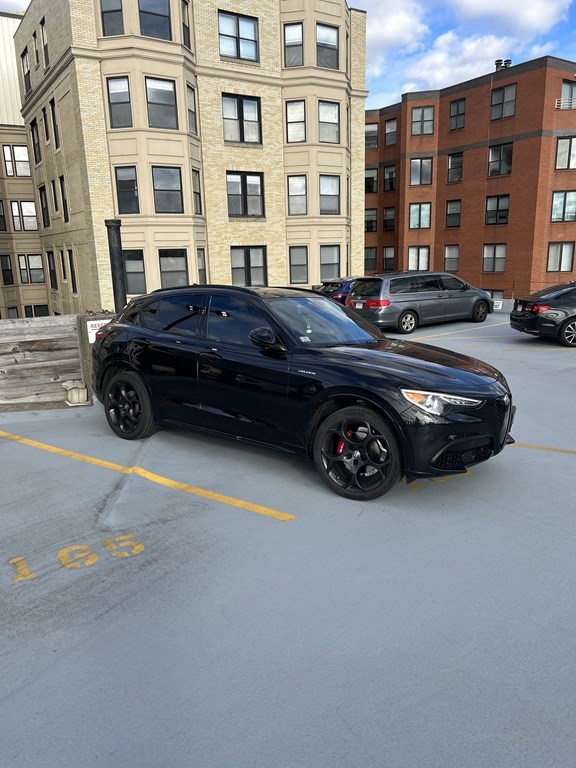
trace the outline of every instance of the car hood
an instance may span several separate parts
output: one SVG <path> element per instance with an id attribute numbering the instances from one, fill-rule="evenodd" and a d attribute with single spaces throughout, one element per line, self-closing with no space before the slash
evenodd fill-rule
<path id="1" fill-rule="evenodd" d="M 458 393 L 485 391 L 502 391 L 502 386 L 509 390 L 504 376 L 494 367 L 480 360 L 445 349 L 425 344 L 385 338 L 377 343 L 349 346 L 343 345 L 320 350 L 323 356 L 349 368 L 377 370 L 386 375 L 386 379 L 395 380 L 401 386 L 412 386 L 422 390 L 439 388 L 443 391 Z"/>

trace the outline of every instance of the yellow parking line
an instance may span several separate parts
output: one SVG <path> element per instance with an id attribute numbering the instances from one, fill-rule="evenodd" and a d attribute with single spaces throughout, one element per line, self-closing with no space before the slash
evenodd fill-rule
<path id="1" fill-rule="evenodd" d="M 63 449 L 0 430 L 0 437 L 31 447 L 68 458 L 97 466 L 114 471 L 129 475 L 134 474 L 152 482 L 177 490 L 256 513 L 282 521 L 295 520 L 295 516 L 256 504 L 176 481 L 153 473 L 140 467 L 128 467 Z"/>
<path id="2" fill-rule="evenodd" d="M 576 450 L 566 449 L 562 449 L 547 447 L 532 445 L 528 444 L 514 443 L 511 447 L 542 451 L 549 452 L 558 453 L 568 455 L 576 455 Z"/>
<path id="3" fill-rule="evenodd" d="M 466 333 L 477 331 L 485 331 L 489 328 L 492 328 L 502 326 L 509 325 L 509 321 L 504 322 L 491 324 L 488 326 L 478 326 L 474 328 L 469 328 L 430 335 L 431 336 L 421 336 L 414 340 L 420 341 L 424 339 L 439 338 L 444 336 L 448 336 L 457 334 Z"/>

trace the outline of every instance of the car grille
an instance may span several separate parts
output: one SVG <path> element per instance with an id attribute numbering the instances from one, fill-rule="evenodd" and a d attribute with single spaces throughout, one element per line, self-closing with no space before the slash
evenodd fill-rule
<path id="1" fill-rule="evenodd" d="M 437 468 L 447 470 L 464 470 L 469 465 L 478 463 L 487 460 L 492 455 L 492 450 L 490 446 L 482 446 L 475 449 L 467 450 L 462 452 L 456 451 L 446 451 L 439 456 L 434 463 Z"/>

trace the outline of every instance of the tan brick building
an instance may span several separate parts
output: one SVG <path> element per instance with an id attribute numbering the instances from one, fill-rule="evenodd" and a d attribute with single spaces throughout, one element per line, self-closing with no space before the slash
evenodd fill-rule
<path id="1" fill-rule="evenodd" d="M 189 282 L 311 285 L 323 278 L 362 269 L 364 202 L 365 13 L 348 9 L 344 0 L 159 0 L 152 5 L 141 0 L 32 0 L 15 37 L 23 115 L 28 132 L 50 314 L 114 308 L 106 220 L 120 219 L 129 295 Z"/>
<path id="2" fill-rule="evenodd" d="M 498 297 L 509 298 L 576 278 L 574 253 L 576 236 L 576 63 L 547 56 L 515 66 L 499 59 L 493 73 L 440 90 L 404 94 L 401 103 L 366 112 L 365 265 L 367 272 L 395 269 L 447 269 Z"/>

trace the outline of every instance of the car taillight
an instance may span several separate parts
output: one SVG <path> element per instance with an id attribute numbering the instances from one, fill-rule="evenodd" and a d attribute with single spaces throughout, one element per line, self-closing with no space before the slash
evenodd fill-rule
<path id="1" fill-rule="evenodd" d="M 386 307 L 390 305 L 390 301 L 386 299 L 381 299 L 377 300 L 367 300 L 364 307 L 371 308 L 375 308 Z"/>
<path id="2" fill-rule="evenodd" d="M 105 334 L 103 330 L 97 330 L 95 334 L 95 339 L 99 341 L 103 339 L 105 336 Z"/>
<path id="3" fill-rule="evenodd" d="M 550 307 L 549 305 L 539 305 L 535 304 L 527 308 L 532 312 L 537 313 L 543 312 L 551 308 Z"/>
<path id="4" fill-rule="evenodd" d="M 345 295 L 341 293 L 336 293 L 332 295 L 332 298 L 339 301 L 343 299 Z"/>
<path id="5" fill-rule="evenodd" d="M 348 298 L 345 303 L 346 303 L 346 306 L 353 307 L 353 302 L 352 300 Z"/>

